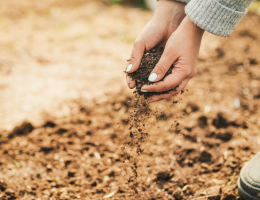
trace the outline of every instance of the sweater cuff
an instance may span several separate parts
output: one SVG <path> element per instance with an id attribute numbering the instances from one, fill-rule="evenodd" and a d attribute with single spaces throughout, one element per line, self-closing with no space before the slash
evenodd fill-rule
<path id="1" fill-rule="evenodd" d="M 215 0 L 192 0 L 186 5 L 185 10 L 186 14 L 194 24 L 195 24 L 201 28 L 213 34 L 224 37 L 229 36 L 232 32 L 243 16 L 247 11 L 246 9 L 243 11 L 237 11 L 227 7 L 224 5 L 220 3 Z"/>
<path id="2" fill-rule="evenodd" d="M 185 3 L 189 3 L 191 1 L 189 0 L 176 0 L 176 1 Z"/>

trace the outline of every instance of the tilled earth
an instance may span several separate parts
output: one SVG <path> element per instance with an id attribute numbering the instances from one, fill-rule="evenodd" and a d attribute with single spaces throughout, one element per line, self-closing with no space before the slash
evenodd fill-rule
<path id="1" fill-rule="evenodd" d="M 260 61 L 259 57 L 260 47 L 260 23 L 258 15 L 249 14 L 242 22 L 231 37 L 223 40 L 221 44 L 212 55 L 206 58 L 200 57 L 198 63 L 198 73 L 191 81 L 184 94 L 163 102 L 151 104 L 152 113 L 148 119 L 141 122 L 148 131 L 148 136 L 142 145 L 143 152 L 133 160 L 136 162 L 136 184 L 132 185 L 128 184 L 129 178 L 133 176 L 133 162 L 126 159 L 125 154 L 135 155 L 134 150 L 124 144 L 129 137 L 130 115 L 134 112 L 132 95 L 128 95 L 123 91 L 118 94 L 109 94 L 106 101 L 101 103 L 89 102 L 75 102 L 68 120 L 52 118 L 41 126 L 36 127 L 28 121 L 17 127 L 12 132 L 0 132 L 0 199 L 101 199 L 105 198 L 118 199 L 195 199 L 228 200 L 239 199 L 236 182 L 241 168 L 259 149 L 260 137 Z"/>
<path id="2" fill-rule="evenodd" d="M 259 147 L 256 141 L 251 135 L 252 130 L 255 126 L 242 117 L 233 121 L 231 116 L 219 113 L 210 115 L 202 113 L 200 105 L 188 104 L 183 110 L 184 117 L 171 111 L 175 105 L 170 101 L 165 103 L 162 109 L 145 123 L 150 132 L 146 143 L 142 146 L 144 150 L 140 156 L 136 157 L 137 169 L 137 183 L 136 188 L 130 187 L 128 181 L 132 175 L 131 164 L 122 156 L 125 151 L 121 148 L 129 134 L 128 116 L 132 109 L 129 105 L 131 98 L 120 94 L 112 97 L 108 102 L 90 107 L 79 107 L 79 112 L 71 117 L 71 121 L 65 124 L 49 121 L 41 127 L 33 127 L 28 121 L 16 128 L 8 137 L 1 139 L 0 162 L 1 172 L 0 187 L 2 199 L 32 199 L 36 198 L 45 199 L 100 199 L 110 194 L 112 199 L 186 199 L 204 196 L 212 196 L 207 199 L 236 199 L 237 195 L 236 182 L 241 168 L 245 161 L 249 160 Z"/>

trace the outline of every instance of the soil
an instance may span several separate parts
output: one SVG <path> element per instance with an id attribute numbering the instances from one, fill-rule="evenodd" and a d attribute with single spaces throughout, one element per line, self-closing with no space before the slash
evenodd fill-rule
<path id="1" fill-rule="evenodd" d="M 144 124 L 142 132 L 149 134 L 139 144 L 141 134 L 136 131 L 137 127 L 131 127 L 131 117 L 136 120 L 135 109 L 138 103 L 131 94 L 127 94 L 124 89 L 118 93 L 109 92 L 106 96 L 106 101 L 92 101 L 80 100 L 72 102 L 70 111 L 66 118 L 54 117 L 56 112 L 41 125 L 36 125 L 30 121 L 22 123 L 11 131 L 0 130 L 0 195 L 1 199 L 148 199 L 175 199 L 228 200 L 239 199 L 236 182 L 241 168 L 259 150 L 260 138 L 260 61 L 259 57 L 260 47 L 260 23 L 259 16 L 247 13 L 230 38 L 221 39 L 212 36 L 208 43 L 220 42 L 207 54 L 201 54 L 198 60 L 198 71 L 196 76 L 190 80 L 185 92 L 181 95 L 159 103 L 153 103 L 149 105 L 151 112 L 143 118 Z M 147 106 L 140 105 L 140 112 L 147 111 Z M 137 149 L 141 143 L 139 156 Z M 16 17 L 17 12 L 10 13 Z M 135 17 L 134 12 L 130 17 Z"/>
<path id="2" fill-rule="evenodd" d="M 154 92 L 144 93 L 140 91 L 142 86 L 144 85 L 148 85 L 155 84 L 157 83 L 150 82 L 148 79 L 149 76 L 156 65 L 158 63 L 161 56 L 164 50 L 163 46 L 159 48 L 154 48 L 150 50 L 145 52 L 141 60 L 139 68 L 134 72 L 129 74 L 129 76 L 133 78 L 136 82 L 136 91 L 139 95 L 143 95 L 146 98 L 148 98 L 154 95 L 165 94 L 170 92 L 172 90 L 167 91 L 163 92 Z M 171 74 L 172 70 L 174 66 L 172 65 L 166 73 L 164 77 L 159 81 L 162 81 L 167 75 Z M 173 90 L 175 90 L 178 86 L 172 89 Z"/>
<path id="3" fill-rule="evenodd" d="M 113 199 L 186 199 L 198 197 L 211 196 L 207 199 L 223 199 L 228 200 L 237 198 L 236 182 L 239 172 L 245 161 L 249 160 L 260 146 L 251 136 L 246 134 L 252 132 L 256 127 L 253 123 L 247 122 L 245 117 L 241 116 L 237 120 L 233 120 L 231 116 L 222 113 L 210 114 L 203 114 L 200 105 L 195 104 L 185 106 L 182 110 L 185 116 L 173 112 L 174 106 L 182 103 L 173 104 L 168 100 L 163 105 L 171 109 L 164 109 L 149 117 L 139 118 L 145 121 L 143 126 L 149 135 L 145 135 L 145 140 L 140 139 L 142 134 L 135 132 L 129 136 L 129 129 L 133 130 L 128 120 L 133 116 L 134 110 L 132 96 L 118 95 L 109 96 L 108 102 L 95 105 L 95 109 L 87 106 L 79 106 L 77 112 L 71 116 L 71 122 L 63 123 L 58 120 L 48 121 L 40 127 L 33 127 L 29 122 L 25 122 L 8 134 L 12 137 L 5 137 L 0 140 L 1 146 L 0 152 L 1 156 L 0 163 L 1 174 L 0 185 L 2 199 L 33 199 L 33 197 L 44 199 L 101 199 L 109 196 Z M 128 145 L 124 145 L 129 137 L 134 139 L 128 141 Z M 141 145 L 142 153 L 136 151 Z"/>

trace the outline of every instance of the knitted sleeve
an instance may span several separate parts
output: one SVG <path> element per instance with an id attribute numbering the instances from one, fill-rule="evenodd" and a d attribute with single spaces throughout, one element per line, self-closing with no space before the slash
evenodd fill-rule
<path id="1" fill-rule="evenodd" d="M 211 33 L 216 35 L 225 37 L 230 35 L 233 31 L 236 26 L 247 11 L 248 7 L 253 0 L 189 0 L 191 1 L 185 0 L 177 0 L 182 2 L 188 2 L 188 3 L 185 8 L 186 15 L 190 18 L 193 23 L 205 30 Z"/>
<path id="2" fill-rule="evenodd" d="M 175 0 L 177 1 L 185 3 L 187 3 L 191 0 Z"/>

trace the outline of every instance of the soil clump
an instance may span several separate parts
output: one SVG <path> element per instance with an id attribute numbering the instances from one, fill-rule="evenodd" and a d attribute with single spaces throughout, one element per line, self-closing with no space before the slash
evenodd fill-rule
<path id="1" fill-rule="evenodd" d="M 131 73 L 128 75 L 136 81 L 136 92 L 140 95 L 144 96 L 144 97 L 148 98 L 154 95 L 166 94 L 173 90 L 176 90 L 177 86 L 171 90 L 163 92 L 149 92 L 145 93 L 140 91 L 142 86 L 144 85 L 148 85 L 155 84 L 157 83 L 150 82 L 148 79 L 149 76 L 156 65 L 159 61 L 164 50 L 163 46 L 159 48 L 154 48 L 144 53 L 140 63 L 139 67 L 135 72 Z M 168 75 L 172 73 L 173 65 L 171 65 L 171 66 L 164 76 L 160 81 L 161 81 Z"/>

